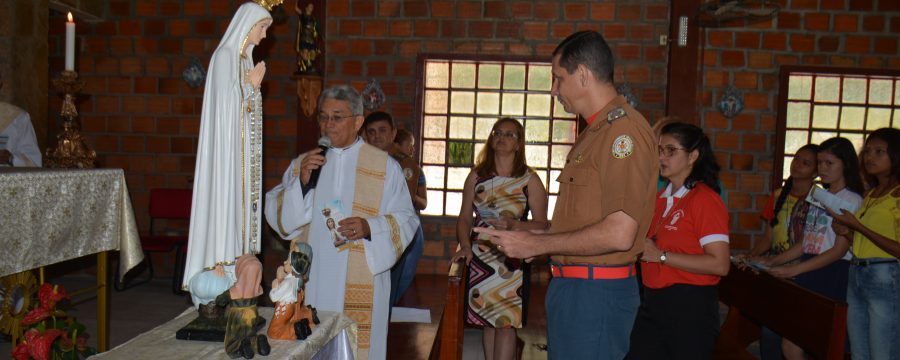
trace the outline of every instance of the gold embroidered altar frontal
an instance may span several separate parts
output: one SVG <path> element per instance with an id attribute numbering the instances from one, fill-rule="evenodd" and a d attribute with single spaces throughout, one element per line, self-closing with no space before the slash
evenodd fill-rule
<path id="1" fill-rule="evenodd" d="M 0 276 L 37 268 L 80 257 L 113 250 L 120 251 L 120 276 L 141 262 L 143 254 L 123 171 L 119 169 L 79 169 L 0 168 L 0 248 L 5 249 L 4 254 L 0 256 Z"/>

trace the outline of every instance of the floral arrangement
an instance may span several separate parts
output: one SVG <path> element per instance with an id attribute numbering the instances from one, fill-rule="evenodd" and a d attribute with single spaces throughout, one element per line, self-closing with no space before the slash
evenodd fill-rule
<path id="1" fill-rule="evenodd" d="M 81 359 L 96 354 L 96 350 L 86 345 L 88 336 L 85 330 L 85 326 L 77 322 L 74 317 L 70 317 L 56 307 L 59 301 L 69 298 L 63 286 L 59 285 L 52 285 L 45 283 L 40 288 L 38 292 L 39 304 L 22 318 L 21 323 L 22 327 L 26 329 L 24 333 L 24 340 L 15 347 L 11 356 L 16 360 L 54 360 Z"/>

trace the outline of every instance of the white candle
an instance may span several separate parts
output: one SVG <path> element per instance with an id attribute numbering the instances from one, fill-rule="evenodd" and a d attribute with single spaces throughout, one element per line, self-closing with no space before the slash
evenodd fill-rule
<path id="1" fill-rule="evenodd" d="M 74 62 L 75 40 L 75 25 L 72 14 L 70 11 L 67 16 L 68 20 L 65 29 L 66 29 L 65 50 L 65 70 L 70 71 L 74 71 Z"/>

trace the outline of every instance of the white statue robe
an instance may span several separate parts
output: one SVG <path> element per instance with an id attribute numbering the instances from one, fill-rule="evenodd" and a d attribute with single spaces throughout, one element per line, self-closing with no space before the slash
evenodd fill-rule
<path id="1" fill-rule="evenodd" d="M 238 8 L 217 48 L 211 58 L 205 86 L 194 178 L 187 258 L 182 288 L 189 289 L 189 282 L 194 276 L 217 265 L 233 265 L 236 259 L 246 253 L 259 253 L 262 216 L 262 117 L 261 94 L 251 86 L 247 75 L 254 65 L 252 57 L 253 44 L 248 42 L 242 55 L 241 50 L 253 26 L 262 21 L 271 19 L 269 12 L 254 2 L 246 2 Z"/>
<path id="2" fill-rule="evenodd" d="M 13 161 L 12 165 L 16 167 L 42 167 L 42 156 L 36 140 L 35 132 L 28 113 L 22 109 L 10 104 L 4 103 L 0 103 L 0 139 L 5 140 L 5 145 L 0 144 L 0 149 L 7 149 L 13 156 Z M 1 167 L 6 164 L 0 164 Z"/>
<path id="3" fill-rule="evenodd" d="M 300 159 L 295 159 L 285 173 L 282 182 L 266 194 L 266 218 L 271 227 L 285 239 L 294 239 L 300 235 L 302 226 L 310 224 L 309 244 L 312 248 L 314 256 L 306 289 L 306 302 L 320 310 L 343 312 L 349 251 L 337 252 L 321 211 L 329 202 L 340 199 L 345 217 L 350 217 L 355 193 L 356 165 L 363 142 L 359 137 L 354 144 L 344 149 L 328 149 L 326 164 L 322 167 L 317 188 L 310 190 L 304 197 L 299 177 L 292 177 L 293 168 L 300 165 Z M 386 355 L 390 288 L 390 268 L 400 259 L 392 242 L 390 227 L 384 215 L 392 215 L 400 227 L 403 250 L 410 243 L 419 225 L 419 220 L 413 207 L 401 168 L 393 158 L 388 157 L 384 188 L 378 216 L 367 219 L 371 232 L 371 241 L 363 240 L 368 268 L 374 276 L 374 296 L 369 359 L 384 359 Z"/>

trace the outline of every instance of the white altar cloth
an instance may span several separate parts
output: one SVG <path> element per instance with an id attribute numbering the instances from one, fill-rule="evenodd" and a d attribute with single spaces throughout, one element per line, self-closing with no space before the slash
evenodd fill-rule
<path id="1" fill-rule="evenodd" d="M 224 350 L 224 343 L 189 340 L 179 340 L 175 338 L 176 331 L 186 325 L 198 316 L 198 311 L 191 306 L 177 317 L 116 347 L 111 350 L 91 357 L 91 359 L 126 359 L 130 360 L 159 359 L 229 359 Z M 270 340 L 271 352 L 267 357 L 256 356 L 260 359 L 289 359 L 293 360 L 322 359 L 353 359 L 352 352 L 356 331 L 356 324 L 341 313 L 326 311 L 319 311 L 318 316 L 321 322 L 307 339 L 302 341 Z M 258 307 L 258 313 L 267 320 L 266 327 L 259 334 L 265 334 L 273 314 L 274 309 L 270 307 Z"/>

